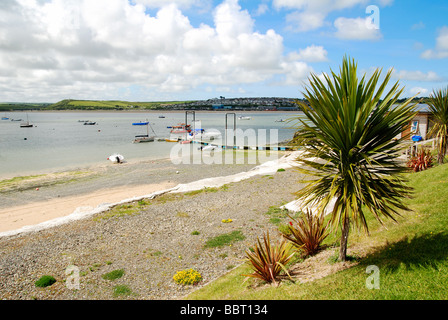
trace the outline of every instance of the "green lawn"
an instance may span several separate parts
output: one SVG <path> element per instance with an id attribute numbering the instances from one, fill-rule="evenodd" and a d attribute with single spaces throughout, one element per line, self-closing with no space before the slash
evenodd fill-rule
<path id="1" fill-rule="evenodd" d="M 320 279 L 304 283 L 285 281 L 278 287 L 266 285 L 257 285 L 252 279 L 245 281 L 244 274 L 252 271 L 247 265 L 240 266 L 221 278 L 189 295 L 187 299 L 239 300 L 243 299 L 252 300 L 260 299 L 269 300 L 303 299 L 328 300 L 444 300 L 448 298 L 448 163 L 419 173 L 408 174 L 410 187 L 415 188 L 414 198 L 407 200 L 413 211 L 403 213 L 396 223 L 387 220 L 383 227 L 371 217 L 369 221 L 370 236 L 366 236 L 363 232 L 352 230 L 349 237 L 349 255 L 359 256 L 356 264 L 350 268 L 332 274 Z M 375 274 L 366 272 L 367 268 L 372 265 L 377 267 L 379 289 L 368 289 L 365 282 Z M 338 235 L 333 235 L 326 240 L 327 250 L 338 251 Z M 330 264 L 330 260 L 321 262 Z"/>

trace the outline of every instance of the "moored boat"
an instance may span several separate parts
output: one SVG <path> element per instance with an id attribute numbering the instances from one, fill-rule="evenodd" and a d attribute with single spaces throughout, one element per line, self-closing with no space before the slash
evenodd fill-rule
<path id="1" fill-rule="evenodd" d="M 175 134 L 180 134 L 189 133 L 192 131 L 191 126 L 192 125 L 182 123 L 175 126 L 167 127 L 172 129 L 171 130 L 170 133 Z"/>
<path id="2" fill-rule="evenodd" d="M 136 122 L 131 124 L 135 126 L 142 125 L 148 125 L 149 123 L 149 121 L 145 121 L 147 122 Z"/>
<path id="3" fill-rule="evenodd" d="M 141 126 L 145 125 L 147 128 L 147 134 L 145 135 L 136 135 L 134 140 L 133 143 L 138 143 L 151 142 L 155 141 L 155 135 L 156 135 L 151 126 L 151 130 L 154 132 L 154 136 L 150 136 L 149 133 L 149 125 L 150 127 L 149 121 L 145 121 L 147 122 L 143 122 L 133 123 L 134 126 Z"/>
<path id="4" fill-rule="evenodd" d="M 134 140 L 133 143 L 138 143 L 151 142 L 155 141 L 155 137 L 154 136 L 144 135 L 136 135 Z"/>
<path id="5" fill-rule="evenodd" d="M 33 124 L 30 124 L 27 120 L 26 122 L 22 122 L 20 125 L 21 128 L 26 128 L 33 127 Z"/>

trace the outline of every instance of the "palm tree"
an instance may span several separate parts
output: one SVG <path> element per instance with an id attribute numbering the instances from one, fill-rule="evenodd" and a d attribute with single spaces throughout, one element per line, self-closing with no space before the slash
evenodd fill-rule
<path id="1" fill-rule="evenodd" d="M 432 113 L 432 119 L 434 124 L 429 133 L 437 138 L 438 144 L 438 163 L 443 164 L 447 149 L 448 135 L 448 86 L 445 90 L 440 89 L 433 92 L 431 95 L 428 103 L 430 112 Z"/>
<path id="2" fill-rule="evenodd" d="M 311 74 L 308 86 L 303 94 L 310 105 L 299 103 L 305 116 L 298 118 L 298 130 L 295 136 L 296 142 L 306 152 L 296 159 L 306 165 L 301 167 L 301 171 L 311 176 L 308 180 L 302 182 L 309 183 L 296 194 L 307 205 L 317 203 L 318 214 L 322 214 L 332 199 L 334 204 L 329 221 L 333 231 L 342 229 L 339 260 L 346 261 L 348 235 L 352 224 L 369 232 L 362 206 L 366 208 L 382 223 L 382 216 L 388 217 L 395 221 L 394 215 L 399 215 L 399 210 L 409 210 L 402 200 L 410 196 L 411 190 L 404 184 L 405 180 L 401 175 L 407 168 L 397 160 L 401 146 L 402 139 L 397 137 L 402 133 L 415 114 L 414 107 L 409 105 L 412 98 L 401 104 L 396 105 L 397 100 L 402 92 L 397 81 L 386 93 L 386 87 L 391 77 L 392 69 L 387 74 L 383 82 L 379 82 L 381 72 L 378 68 L 368 80 L 365 75 L 359 80 L 357 74 L 357 63 L 344 56 L 339 76 L 331 70 L 331 77 L 325 73 L 322 80 L 316 74 Z"/>

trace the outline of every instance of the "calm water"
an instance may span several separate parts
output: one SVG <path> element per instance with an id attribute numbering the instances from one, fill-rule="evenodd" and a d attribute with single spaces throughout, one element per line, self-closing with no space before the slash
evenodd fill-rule
<path id="1" fill-rule="evenodd" d="M 143 160 L 169 158 L 173 143 L 155 141 L 155 142 L 136 144 L 132 143 L 135 135 L 146 134 L 146 126 L 133 126 L 132 122 L 149 121 L 157 136 L 165 138 L 170 136 L 168 127 L 185 121 L 185 112 L 151 112 L 145 113 L 127 112 L 28 112 L 29 123 L 35 124 L 33 128 L 20 128 L 20 122 L 5 120 L 0 120 L 0 178 L 7 178 L 18 176 L 50 171 L 81 168 L 87 166 L 107 163 L 107 157 L 114 153 L 121 153 L 128 162 Z M 237 128 L 243 130 L 254 129 L 256 133 L 260 129 L 267 129 L 267 141 L 270 142 L 269 129 L 278 129 L 278 142 L 292 138 L 294 131 L 287 122 L 278 122 L 274 120 L 287 119 L 295 115 L 294 113 L 269 112 L 253 113 L 236 114 L 238 115 L 251 116 L 251 120 L 236 120 Z M 201 121 L 202 128 L 218 130 L 223 133 L 225 128 L 225 113 L 210 113 L 197 111 L 194 118 Z M 11 119 L 27 119 L 27 113 L 18 113 L 10 112 L 0 114 Z M 95 126 L 85 125 L 77 120 L 87 120 L 98 122 Z M 228 127 L 233 129 L 233 116 L 228 116 Z M 190 124 L 194 116 L 188 113 L 188 120 Z M 163 114 L 166 118 L 157 118 Z"/>

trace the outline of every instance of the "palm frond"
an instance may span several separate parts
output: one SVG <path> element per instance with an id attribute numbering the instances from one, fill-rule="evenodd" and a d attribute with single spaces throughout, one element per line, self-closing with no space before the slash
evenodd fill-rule
<path id="1" fill-rule="evenodd" d="M 429 110 L 432 116 L 432 120 L 434 124 L 428 134 L 437 138 L 438 142 L 438 162 L 442 164 L 446 153 L 448 142 L 448 87 L 445 89 L 440 89 L 433 92 L 430 96 L 428 104 Z"/>
<path id="2" fill-rule="evenodd" d="M 333 197 L 337 199 L 334 206 L 331 223 L 334 228 L 338 227 L 346 217 L 368 232 L 368 227 L 362 208 L 367 208 L 382 223 L 382 217 L 394 218 L 402 210 L 408 210 L 401 200 L 411 195 L 411 190 L 404 185 L 404 180 L 401 175 L 407 168 L 397 162 L 397 155 L 402 148 L 402 139 L 395 139 L 407 126 L 416 113 L 415 106 L 411 104 L 412 98 L 400 104 L 396 103 L 403 91 L 397 81 L 387 90 L 393 71 L 389 70 L 381 82 L 381 70 L 377 69 L 369 79 L 365 74 L 359 79 L 357 73 L 357 64 L 345 56 L 339 74 L 331 71 L 331 78 L 328 74 L 321 78 L 314 74 L 310 76 L 309 83 L 302 92 L 310 106 L 302 106 L 303 116 L 299 121 L 299 126 L 295 136 L 296 143 L 306 152 L 297 160 L 305 164 L 300 170 L 310 176 L 307 186 L 295 194 L 301 199 L 316 200 L 327 205 Z"/>

